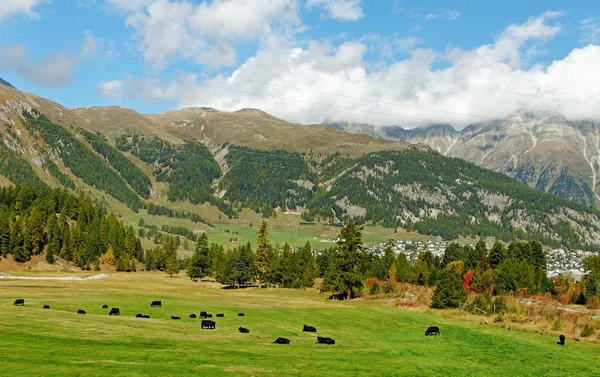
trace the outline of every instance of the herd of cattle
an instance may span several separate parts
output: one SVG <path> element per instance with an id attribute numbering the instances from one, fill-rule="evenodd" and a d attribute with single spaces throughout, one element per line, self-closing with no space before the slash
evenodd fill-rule
<path id="1" fill-rule="evenodd" d="M 216 321 L 207 319 L 208 318 L 213 318 L 212 314 L 202 311 L 199 316 L 201 319 L 201 329 L 216 329 Z M 335 345 L 335 340 L 331 338 L 317 336 L 317 344 Z M 290 339 L 279 337 L 272 343 L 277 344 L 290 344 Z M 109 313 L 109 316 L 120 316 L 120 309 L 112 307 Z M 317 329 L 312 326 L 304 325 L 302 331 L 316 333 Z M 162 307 L 162 301 L 151 301 L 151 307 Z M 17 299 L 14 303 L 15 306 L 24 306 L 24 299 Z M 241 333 L 250 333 L 249 329 L 240 326 L 237 330 Z M 150 315 L 138 313 L 135 318 L 150 318 Z M 78 309 L 77 314 L 86 314 L 86 310 Z M 220 313 L 215 315 L 218 318 L 224 318 L 226 314 Z M 189 315 L 189 318 L 195 319 L 199 317 L 194 313 Z M 177 316 L 171 316 L 171 320 L 180 320 L 181 318 Z M 43 309 L 50 309 L 50 305 L 43 305 Z M 237 317 L 244 317 L 245 313 L 238 313 Z M 108 305 L 104 304 L 101 309 L 108 309 Z"/>

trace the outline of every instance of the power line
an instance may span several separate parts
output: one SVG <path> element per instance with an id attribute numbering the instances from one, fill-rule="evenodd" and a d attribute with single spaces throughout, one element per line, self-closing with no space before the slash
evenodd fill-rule
<path id="1" fill-rule="evenodd" d="M 403 115 L 380 112 L 355 108 L 315 102 L 270 95 L 256 92 L 252 92 L 206 84 L 197 83 L 174 79 L 166 79 L 183 83 L 207 87 L 220 90 L 224 90 L 236 92 L 253 96 L 257 96 L 282 100 L 332 108 L 384 116 L 388 117 L 409 119 L 434 123 L 443 123 L 440 121 Z M 113 93 L 123 95 L 161 101 L 188 106 L 196 106 L 196 104 L 138 94 L 129 93 L 111 89 L 101 88 L 80 84 L 71 83 L 59 80 L 54 80 L 34 75 L 21 73 L 22 76 L 39 80 L 66 85 Z M 137 73 L 112 67 L 98 66 L 97 67 L 119 71 L 132 74 L 137 74 Z M 139 73 L 142 75 L 162 79 L 161 77 L 147 74 Z M 54 59 L 65 60 L 61 58 L 49 57 Z M 0 72 L 7 74 L 11 72 L 4 71 Z M 81 63 L 90 65 L 89 63 Z"/>
<path id="2" fill-rule="evenodd" d="M 327 59 L 295 54 L 285 51 L 278 50 L 245 43 L 205 36 L 156 26 L 144 23 L 138 23 L 143 26 L 152 29 L 189 36 L 198 39 L 208 40 L 214 43 L 220 43 L 270 52 L 285 56 L 304 59 L 343 66 L 351 68 L 357 68 L 367 70 L 367 68 L 360 65 L 349 64 Z M 474 85 L 453 81 L 437 79 L 428 77 L 397 72 L 388 70 L 380 70 L 379 72 L 411 78 L 459 86 L 474 89 L 479 89 L 508 94 L 568 103 L 589 106 L 600 107 L 600 104 L 595 104 L 543 96 L 532 94 L 522 93 L 501 89 Z M 117 20 L 121 21 L 120 18 L 99 14 L 94 11 L 94 17 Z M 78 10 L 74 10 L 69 7 L 55 6 L 73 11 L 76 13 L 82 13 Z"/>
<path id="3" fill-rule="evenodd" d="M 401 107 L 466 117 L 488 120 L 497 120 L 495 118 L 479 115 L 474 115 L 454 112 L 392 102 L 376 100 L 360 97 L 356 97 L 340 94 L 279 84 L 247 78 L 236 74 L 235 79 L 250 82 L 276 87 L 302 91 L 310 93 L 332 96 L 341 98 Z M 67 45 L 51 42 L 39 40 L 34 38 L 18 36 L 11 34 L 0 32 L 0 35 L 29 40 L 39 43 L 48 44 L 71 49 L 127 60 L 144 63 L 196 73 L 206 73 L 207 69 L 200 70 L 194 69 L 142 59 L 134 58 L 127 56 Z M 4 50 L 22 53 L 24 52 L 29 55 L 39 56 L 51 59 L 60 60 L 95 67 L 114 70 L 172 81 L 181 81 L 174 79 L 133 72 L 116 68 L 86 63 L 80 60 L 74 60 L 45 55 L 26 51 L 7 48 L 5 46 Z M 189 82 L 185 81 L 186 83 L 197 84 L 196 82 Z"/>

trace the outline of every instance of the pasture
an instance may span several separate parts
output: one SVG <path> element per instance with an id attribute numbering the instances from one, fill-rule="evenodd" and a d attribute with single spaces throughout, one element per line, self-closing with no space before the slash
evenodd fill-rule
<path id="1" fill-rule="evenodd" d="M 102 280 L 71 281 L 12 280 L 0 279 L 0 376 L 226 376 L 589 376 L 600 375 L 600 346 L 568 340 L 565 346 L 556 345 L 556 336 L 545 336 L 448 319 L 436 313 L 398 308 L 385 301 L 334 302 L 313 291 L 265 289 L 223 289 L 216 283 L 193 283 L 184 276 L 171 278 L 161 273 L 115 273 Z M 224 318 L 211 318 L 216 321 L 216 330 L 201 330 L 199 319 L 190 319 L 189 314 L 202 312 L 226 314 Z M 316 345 L 317 335 L 335 339 L 336 345 Z M 441 336 L 423 336 L 427 326 L 439 326 Z M 271 344 L 278 336 L 290 339 L 290 345 Z M 302 333 L 304 324 L 316 327 L 317 333 Z M 17 298 L 25 298 L 25 307 L 12 306 Z M 108 316 L 111 307 L 120 308 L 120 316 Z M 152 300 L 162 300 L 162 307 L 150 307 Z M 150 314 L 150 319 L 135 318 L 137 313 Z M 247 334 L 237 332 L 240 325 L 251 331 Z M 86 315 L 76 315 L 78 309 L 86 310 Z M 41 273 L 22 273 L 41 277 Z M 172 320 L 170 316 L 179 316 L 182 320 Z M 46 303 L 51 309 L 41 309 Z"/>

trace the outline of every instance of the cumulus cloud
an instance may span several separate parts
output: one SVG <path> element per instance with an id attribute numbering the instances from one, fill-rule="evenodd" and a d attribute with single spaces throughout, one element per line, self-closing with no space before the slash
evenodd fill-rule
<path id="1" fill-rule="evenodd" d="M 600 46 L 591 45 L 573 50 L 562 59 L 545 64 L 528 65 L 527 56 L 536 53 L 534 48 L 559 34 L 562 30 L 549 15 L 530 18 L 522 24 L 509 25 L 490 43 L 470 50 L 452 49 L 441 52 L 425 48 L 412 49 L 406 59 L 373 68 L 367 59 L 370 40 L 360 40 L 345 42 L 339 45 L 312 42 L 306 47 L 287 48 L 288 55 L 260 49 L 230 74 L 221 74 L 211 78 L 183 75 L 176 81 L 142 80 L 131 78 L 122 81 L 122 90 L 179 102 L 180 108 L 191 105 L 208 106 L 231 111 L 246 107 L 255 107 L 287 120 L 305 123 L 320 123 L 325 119 L 355 121 L 386 125 L 414 126 L 436 122 L 447 122 L 460 126 L 492 118 L 501 118 L 521 109 L 559 112 L 572 119 L 600 118 L 600 95 L 597 89 L 600 84 Z"/>
<path id="2" fill-rule="evenodd" d="M 327 14 L 330 18 L 348 21 L 355 21 L 365 16 L 364 15 L 361 5 L 361 0 L 307 0 L 307 7 L 311 8 L 317 6 L 321 7 L 326 10 Z"/>
<path id="3" fill-rule="evenodd" d="M 9 17 L 18 14 L 22 14 L 32 19 L 39 19 L 39 14 L 34 11 L 35 7 L 45 2 L 45 0 L 3 0 L 0 9 L 0 22 Z"/>
<path id="4" fill-rule="evenodd" d="M 293 32 L 293 28 L 300 25 L 298 0 L 216 0 L 197 4 L 190 1 L 181 1 L 159 0 L 143 1 L 139 0 L 122 8 L 132 11 L 125 23 L 133 28 L 146 58 L 161 63 L 180 57 L 202 64 L 208 64 L 216 67 L 233 65 L 237 58 L 235 49 L 228 44 L 219 41 L 245 41 L 269 38 L 273 34 L 284 34 Z M 116 0 L 109 0 L 115 4 Z"/>
<path id="5" fill-rule="evenodd" d="M 38 53 L 29 53 L 26 46 L 21 44 L 10 44 L 0 45 L 0 67 L 6 71 L 11 72 L 16 72 L 28 79 L 43 86 L 55 88 L 72 82 L 75 78 L 79 60 L 88 57 L 91 51 L 97 51 L 97 40 L 89 30 L 85 30 L 81 53 L 77 54 L 73 52 L 64 51 L 60 51 L 47 54 L 41 57 L 41 59 L 37 59 Z"/>
<path id="6" fill-rule="evenodd" d="M 99 93 L 103 96 L 119 99 L 123 96 L 122 91 L 124 86 L 124 82 L 117 80 L 111 81 L 102 81 L 97 84 L 97 88 Z"/>

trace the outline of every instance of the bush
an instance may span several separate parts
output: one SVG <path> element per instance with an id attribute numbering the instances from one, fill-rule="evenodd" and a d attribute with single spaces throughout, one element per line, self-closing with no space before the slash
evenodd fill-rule
<path id="1" fill-rule="evenodd" d="M 508 312 L 508 301 L 507 297 L 503 296 L 496 296 L 494 300 L 493 308 L 491 309 L 495 310 L 495 313 L 499 314 Z"/>
<path id="2" fill-rule="evenodd" d="M 484 311 L 489 314 L 493 312 L 493 297 L 489 293 L 485 293 L 476 296 L 472 302 L 467 306 L 467 310 L 472 313 L 477 314 L 481 313 L 477 308 Z"/>
<path id="3" fill-rule="evenodd" d="M 593 327 L 589 324 L 587 324 L 581 333 L 581 337 L 589 337 L 594 335 L 595 331 Z"/>
<path id="4" fill-rule="evenodd" d="M 554 322 L 553 325 L 552 330 L 559 331 L 563 329 L 563 323 L 560 317 L 557 317 Z"/>
<path id="5" fill-rule="evenodd" d="M 376 295 L 380 293 L 380 286 L 378 282 L 373 282 L 370 287 L 369 290 L 369 294 L 373 296 L 374 295 Z"/>
<path id="6" fill-rule="evenodd" d="M 382 289 L 385 294 L 390 294 L 394 293 L 396 289 L 395 288 L 394 284 L 393 284 L 390 282 L 384 282 L 382 286 Z"/>

